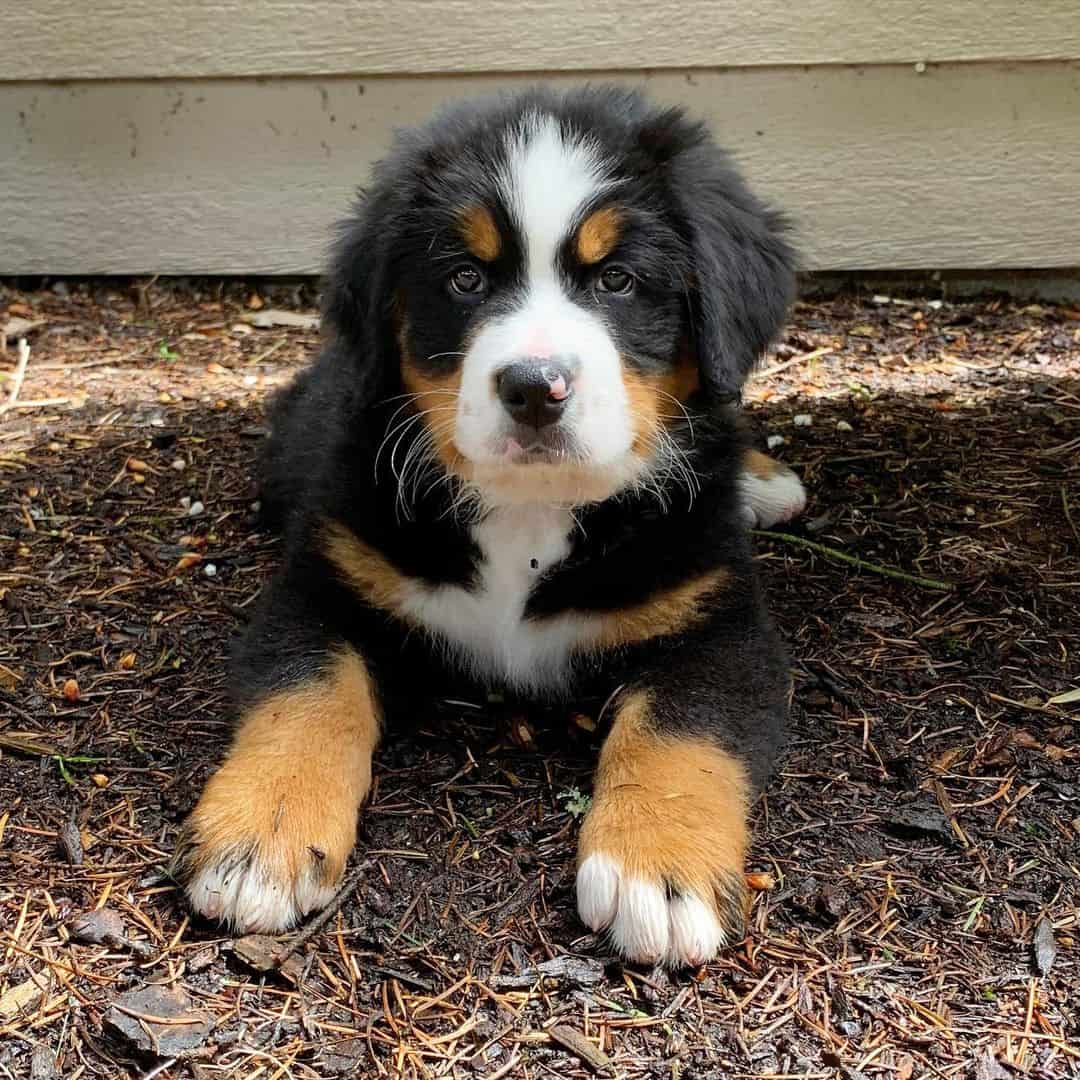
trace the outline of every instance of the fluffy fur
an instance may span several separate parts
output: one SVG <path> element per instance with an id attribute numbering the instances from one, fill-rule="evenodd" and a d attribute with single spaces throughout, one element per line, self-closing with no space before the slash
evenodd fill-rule
<path id="1" fill-rule="evenodd" d="M 620 89 L 591 88 L 560 94 L 545 90 L 453 107 L 424 128 L 403 134 L 340 234 L 325 290 L 326 346 L 316 363 L 277 401 L 262 470 L 264 508 L 287 537 L 283 562 L 237 652 L 234 673 L 242 715 L 235 747 L 188 823 L 178 865 L 195 908 L 241 929 L 277 930 L 325 899 L 341 865 L 341 806 L 325 811 L 329 845 L 320 842 L 320 808 L 275 795 L 274 784 L 301 791 L 344 790 L 350 817 L 364 789 L 378 726 L 434 695 L 458 696 L 498 688 L 529 700 L 615 697 L 591 811 L 583 832 L 578 888 L 581 917 L 631 960 L 696 965 L 739 936 L 747 808 L 780 746 L 788 688 L 787 660 L 762 604 L 745 523 L 797 512 L 802 489 L 792 475 L 746 457 L 736 406 L 741 385 L 781 323 L 793 290 L 793 260 L 782 220 L 753 197 L 701 124 Z M 334 739 L 335 754 L 303 750 L 307 736 Z M 348 786 L 339 774 L 341 760 L 357 761 L 362 780 Z M 268 759 L 289 773 L 263 778 Z M 251 812 L 227 813 L 232 798 Z"/>

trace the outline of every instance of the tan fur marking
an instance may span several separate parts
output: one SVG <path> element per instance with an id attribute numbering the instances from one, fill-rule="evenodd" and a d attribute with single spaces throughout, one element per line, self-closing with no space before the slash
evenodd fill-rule
<path id="1" fill-rule="evenodd" d="M 403 325 L 400 334 L 402 383 L 406 392 L 413 395 L 412 406 L 424 415 L 422 421 L 431 436 L 437 458 L 448 471 L 461 475 L 465 472 L 467 463 L 453 441 L 457 401 L 461 380 L 460 367 L 439 378 L 419 370 L 407 348 L 406 330 Z"/>
<path id="2" fill-rule="evenodd" d="M 584 265 L 591 265 L 599 262 L 608 256 L 614 249 L 621 235 L 622 217 L 615 207 L 603 207 L 592 214 L 583 222 L 577 233 L 576 244 L 578 258 Z"/>
<path id="3" fill-rule="evenodd" d="M 364 542 L 345 526 L 335 521 L 328 521 L 323 529 L 324 547 L 327 557 L 356 592 L 371 605 L 399 616 L 404 591 L 412 580 L 397 569 L 379 552 Z"/>
<path id="4" fill-rule="evenodd" d="M 708 616 L 708 600 L 730 580 L 730 571 L 721 567 L 681 583 L 638 604 L 613 612 L 593 615 L 597 626 L 593 633 L 584 632 L 579 651 L 616 648 L 684 631 Z M 340 522 L 327 521 L 323 529 L 324 550 L 329 560 L 359 596 L 369 603 L 407 622 L 413 621 L 403 610 L 406 589 L 423 586 L 396 568 L 379 552 L 367 544 Z"/>
<path id="5" fill-rule="evenodd" d="M 790 471 L 784 465 L 764 453 L 754 449 L 749 449 L 744 452 L 743 459 L 743 469 L 762 480 L 768 480 L 780 473 Z"/>
<path id="6" fill-rule="evenodd" d="M 639 454 L 647 451 L 657 431 L 672 421 L 683 417 L 678 403 L 685 402 L 700 386 L 697 364 L 690 357 L 683 357 L 673 370 L 662 375 L 645 375 L 630 368 L 624 360 L 622 371 L 622 378 L 629 401 L 635 433 L 633 448 Z"/>
<path id="7" fill-rule="evenodd" d="M 640 603 L 603 616 L 602 626 L 595 641 L 599 648 L 610 648 L 632 644 L 679 632 L 692 626 L 707 616 L 709 609 L 705 601 L 730 579 L 730 571 L 721 567 L 683 582 Z"/>
<path id="8" fill-rule="evenodd" d="M 242 720 L 224 764 L 210 779 L 185 826 L 180 852 L 180 866 L 188 878 L 208 867 L 238 859 L 255 860 L 277 881 L 286 885 L 313 871 L 328 887 L 339 879 L 354 843 L 358 811 L 370 788 L 372 754 L 379 738 L 380 715 L 366 667 L 354 650 L 341 651 L 323 675 L 300 686 L 272 694 L 250 709 Z"/>
<path id="9" fill-rule="evenodd" d="M 628 875 L 658 882 L 665 880 L 704 899 L 713 899 L 722 918 L 729 921 L 733 912 L 725 909 L 742 898 L 744 861 L 749 839 L 747 816 L 751 790 L 743 764 L 705 739 L 658 733 L 652 725 L 650 696 L 642 691 L 624 698 L 602 750 L 594 782 L 593 805 L 582 828 L 578 856 L 579 867 L 591 854 L 601 853 L 618 861 Z"/>
<path id="10" fill-rule="evenodd" d="M 502 246 L 501 237 L 492 214 L 486 207 L 474 206 L 465 210 L 460 217 L 460 228 L 462 237 L 470 253 L 482 261 L 492 262 L 499 256 Z"/>

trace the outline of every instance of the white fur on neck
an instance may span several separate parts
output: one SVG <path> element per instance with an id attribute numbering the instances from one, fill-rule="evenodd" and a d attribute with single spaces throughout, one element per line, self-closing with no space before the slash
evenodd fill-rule
<path id="1" fill-rule="evenodd" d="M 574 652 L 595 636 L 599 626 L 598 618 L 567 613 L 538 621 L 523 618 L 530 592 L 542 575 L 569 555 L 574 521 L 570 510 L 536 503 L 495 507 L 470 528 L 481 554 L 475 584 L 470 589 L 455 585 L 411 587 L 402 604 L 406 614 L 423 625 L 479 677 L 517 688 L 558 693 L 565 685 Z"/>

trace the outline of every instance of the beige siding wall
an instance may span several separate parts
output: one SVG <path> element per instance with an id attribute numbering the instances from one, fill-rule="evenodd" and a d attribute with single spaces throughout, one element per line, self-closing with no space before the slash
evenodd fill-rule
<path id="1" fill-rule="evenodd" d="M 398 125 L 420 120 L 447 98 L 534 81 L 537 69 L 562 82 L 611 77 L 644 86 L 660 100 L 685 103 L 707 118 L 759 190 L 794 216 L 807 267 L 816 269 L 1066 267 L 1080 264 L 1080 61 L 1080 2 L 860 3 L 833 0 L 627 4 L 618 9 L 560 2 L 457 0 L 384 4 L 322 0 L 164 4 L 141 0 L 99 2 L 90 20 L 51 0 L 0 8 L 0 147 L 0 273 L 293 273 L 319 270 L 328 232 Z"/>

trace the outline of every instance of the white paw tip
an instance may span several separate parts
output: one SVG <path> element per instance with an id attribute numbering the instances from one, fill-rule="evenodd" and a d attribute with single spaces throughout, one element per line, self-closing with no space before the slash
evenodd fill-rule
<path id="1" fill-rule="evenodd" d="M 674 898 L 671 902 L 669 911 L 671 936 L 667 963 L 672 967 L 699 966 L 714 956 L 725 943 L 726 935 L 712 909 L 696 895 L 688 894 Z"/>
<path id="2" fill-rule="evenodd" d="M 658 884 L 638 878 L 628 878 L 620 883 L 619 909 L 611 928 L 611 938 L 619 952 L 629 958 L 644 963 L 655 963 L 667 957 L 670 934 L 668 904 L 663 890 Z"/>
<path id="3" fill-rule="evenodd" d="M 766 479 L 746 471 L 741 474 L 739 483 L 743 504 L 743 515 L 758 527 L 767 528 L 775 524 L 788 521 L 798 516 L 806 507 L 806 492 L 797 475 L 791 469 L 781 466 Z"/>
<path id="4" fill-rule="evenodd" d="M 618 898 L 619 870 L 614 861 L 605 854 L 597 853 L 587 857 L 577 871 L 576 886 L 579 916 L 584 924 L 594 931 L 599 931 L 609 926 L 616 914 Z"/>
<path id="5" fill-rule="evenodd" d="M 318 882 L 312 874 L 305 874 L 296 882 L 289 882 L 270 871 L 257 859 L 240 863 L 232 862 L 206 867 L 194 875 L 185 889 L 192 908 L 207 917 L 224 923 L 237 933 L 275 933 L 289 928 L 309 913 L 325 906 L 335 896 L 335 889 Z"/>
<path id="6" fill-rule="evenodd" d="M 618 862 L 604 853 L 593 853 L 582 862 L 577 875 L 578 910 L 583 922 L 594 931 L 608 930 L 613 947 L 624 957 L 634 962 L 653 964 L 660 962 L 670 968 L 698 966 L 713 958 L 726 941 L 725 931 L 710 904 L 694 894 L 671 895 L 660 883 L 624 874 Z"/>

